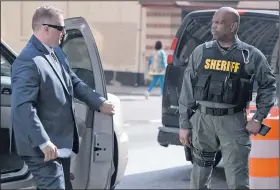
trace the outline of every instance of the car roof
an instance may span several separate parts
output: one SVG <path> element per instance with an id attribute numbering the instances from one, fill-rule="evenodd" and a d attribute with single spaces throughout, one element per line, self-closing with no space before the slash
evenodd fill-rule
<path id="1" fill-rule="evenodd" d="M 15 56 L 17 56 L 17 53 L 12 49 L 14 48 L 10 47 L 1 37 L 1 45 L 2 45 Z"/>
<path id="2" fill-rule="evenodd" d="M 279 16 L 279 12 L 278 11 L 268 10 L 258 10 L 242 9 L 237 9 L 237 11 L 242 12 L 257 14 L 263 14 L 272 15 Z M 209 9 L 205 10 L 199 10 L 193 11 L 189 14 L 193 15 L 191 14 L 209 13 L 213 13 L 217 11 L 219 9 Z"/>
<path id="3" fill-rule="evenodd" d="M 3 45 L 7 46 L 7 44 L 1 37 L 1 44 L 5 44 Z"/>
<path id="4" fill-rule="evenodd" d="M 1 45 L 2 45 L 8 50 L 15 56 L 17 56 L 17 52 L 15 52 L 11 46 L 9 46 L 1 37 Z"/>

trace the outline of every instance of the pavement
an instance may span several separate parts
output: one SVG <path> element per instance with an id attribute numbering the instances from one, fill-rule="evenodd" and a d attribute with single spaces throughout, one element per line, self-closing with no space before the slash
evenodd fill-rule
<path id="1" fill-rule="evenodd" d="M 117 95 L 143 95 L 144 97 L 144 92 L 146 91 L 148 87 L 146 86 L 141 86 L 135 87 L 131 86 L 113 85 L 107 85 L 107 92 L 110 93 Z M 158 86 L 151 91 L 150 96 L 161 96 L 160 89 Z"/>
<path id="2" fill-rule="evenodd" d="M 161 96 L 153 96 L 146 100 L 144 96 L 134 95 L 117 95 L 120 99 L 122 108 L 122 112 L 124 123 L 124 130 L 128 136 L 129 140 L 127 144 L 128 150 L 128 163 L 126 168 L 125 175 L 115 189 L 123 190 L 124 189 L 188 189 L 190 181 L 190 177 L 192 169 L 192 163 L 185 160 L 185 154 L 183 146 L 173 146 L 163 147 L 159 145 L 157 141 L 158 131 L 158 127 L 162 126 L 161 119 Z M 211 189 L 228 189 L 225 178 L 224 169 L 221 161 L 218 167 L 213 170 Z M 126 93 L 135 92 L 133 93 L 140 92 L 146 88 L 136 87 L 127 88 L 125 87 L 120 87 L 120 89 L 132 89 Z"/>

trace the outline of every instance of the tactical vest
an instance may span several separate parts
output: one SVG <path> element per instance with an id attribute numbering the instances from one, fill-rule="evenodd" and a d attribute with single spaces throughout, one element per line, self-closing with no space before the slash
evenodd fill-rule
<path id="1" fill-rule="evenodd" d="M 252 98 L 253 81 L 253 77 L 247 75 L 244 68 L 245 64 L 249 64 L 249 54 L 251 46 L 242 42 L 238 47 L 233 50 L 225 55 L 222 55 L 217 44 L 212 41 L 204 44 L 202 59 L 200 64 L 197 70 L 197 75 L 193 79 L 192 83 L 193 87 L 193 94 L 194 100 L 199 101 L 207 101 L 221 103 L 231 104 L 246 107 L 246 105 Z"/>

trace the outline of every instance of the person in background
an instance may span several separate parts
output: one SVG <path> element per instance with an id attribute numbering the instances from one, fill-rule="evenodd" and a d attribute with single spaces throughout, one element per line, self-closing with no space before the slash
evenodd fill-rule
<path id="1" fill-rule="evenodd" d="M 167 64 L 166 55 L 162 47 L 162 43 L 161 41 L 157 41 L 155 44 L 155 50 L 153 54 L 153 55 L 150 56 L 148 63 L 148 74 L 153 78 L 147 90 L 144 94 L 147 100 L 149 96 L 153 88 L 157 85 L 157 84 L 159 80 L 161 90 L 161 94 L 163 94 L 164 79 L 166 66 Z"/>

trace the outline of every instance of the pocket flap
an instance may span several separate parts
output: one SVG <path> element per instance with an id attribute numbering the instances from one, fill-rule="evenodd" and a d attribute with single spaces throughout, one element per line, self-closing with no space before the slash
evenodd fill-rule
<path id="1" fill-rule="evenodd" d="M 223 82 L 219 81 L 211 81 L 210 84 L 209 90 L 209 94 L 220 95 L 222 94 L 223 90 Z"/>
<path id="2" fill-rule="evenodd" d="M 251 144 L 251 140 L 250 137 L 244 136 L 246 137 L 239 137 L 237 140 L 237 141 L 240 145 L 249 146 L 250 148 Z"/>
<path id="3" fill-rule="evenodd" d="M 203 87 L 205 87 L 206 84 L 209 79 L 210 75 L 199 75 L 198 78 L 196 86 Z"/>

